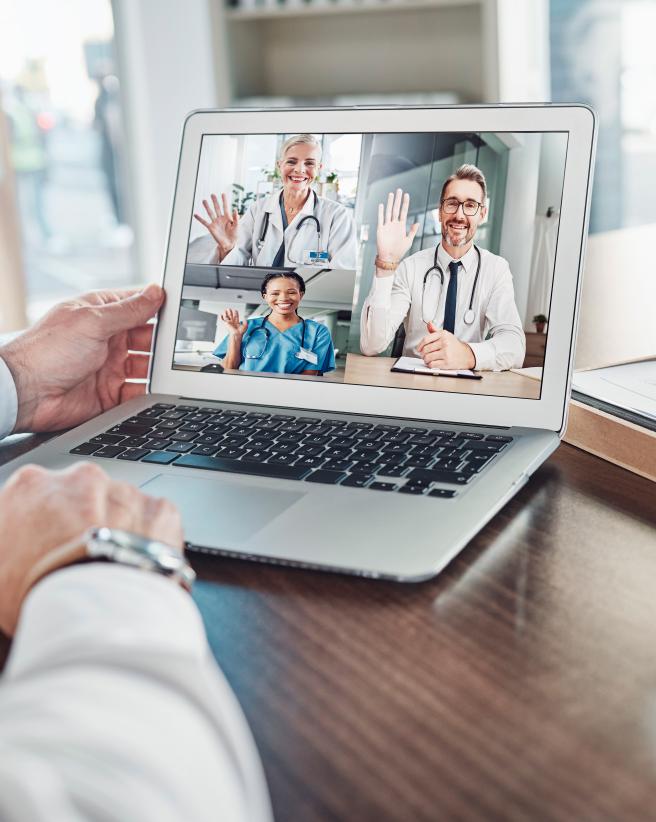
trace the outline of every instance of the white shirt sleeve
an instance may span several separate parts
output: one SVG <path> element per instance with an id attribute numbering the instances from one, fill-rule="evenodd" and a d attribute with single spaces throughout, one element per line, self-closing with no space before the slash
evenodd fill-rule
<path id="1" fill-rule="evenodd" d="M 13 377 L 2 357 L 0 357 L 0 439 L 12 432 L 16 423 L 17 415 L 17 393 Z"/>
<path id="2" fill-rule="evenodd" d="M 480 342 L 468 342 L 476 360 L 475 369 L 497 371 L 523 367 L 526 344 L 521 321 L 515 302 L 512 276 L 507 262 L 501 258 L 497 258 L 499 262 L 499 269 L 495 274 L 494 284 L 485 308 L 485 336 L 490 338 Z"/>
<path id="3" fill-rule="evenodd" d="M 408 313 L 411 301 L 411 291 L 408 280 L 408 266 L 403 260 L 392 276 L 378 277 L 374 274 L 371 290 L 364 302 L 361 315 L 361 326 L 360 347 L 363 354 L 369 356 L 377 355 L 384 351 L 393 339 L 397 329 Z"/>
<path id="4" fill-rule="evenodd" d="M 5 822 L 88 822 L 92 820 L 156 820 L 163 822 L 230 820 L 236 822 L 269 822 L 272 818 L 266 785 L 256 748 L 237 701 L 210 653 L 200 616 L 190 596 L 164 577 L 115 565 L 98 563 L 71 567 L 52 574 L 37 585 L 26 600 L 0 692 L 0 818 Z"/>

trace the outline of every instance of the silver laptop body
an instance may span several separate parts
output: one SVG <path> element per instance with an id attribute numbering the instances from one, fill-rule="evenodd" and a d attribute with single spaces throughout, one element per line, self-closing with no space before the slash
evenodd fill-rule
<path id="1" fill-rule="evenodd" d="M 0 469 L 1 482 L 22 464 L 34 463 L 60 470 L 80 458 L 96 462 L 115 479 L 130 482 L 150 494 L 172 499 L 182 510 L 186 538 L 190 549 L 248 559 L 406 581 L 419 581 L 437 574 L 523 485 L 557 447 L 565 428 L 588 215 L 596 128 L 592 112 L 585 107 L 536 105 L 429 108 L 372 108 L 195 112 L 185 122 L 163 281 L 168 300 L 158 322 L 148 393 L 57 437 Z M 522 243 L 512 242 L 511 222 L 521 199 L 537 226 L 540 186 L 560 174 L 558 212 L 557 240 L 550 271 L 549 322 L 543 366 L 520 372 L 531 398 L 475 393 L 469 380 L 453 378 L 445 390 L 426 389 L 432 376 L 414 377 L 412 387 L 392 387 L 392 383 L 362 384 L 348 380 L 349 361 L 370 366 L 350 341 L 367 287 L 367 229 L 367 204 L 360 199 L 365 182 L 369 198 L 400 180 L 413 184 L 418 164 L 394 163 L 394 157 L 374 147 L 426 135 L 463 135 L 450 156 L 429 162 L 448 173 L 470 155 L 470 140 L 483 158 L 494 149 L 505 172 L 505 199 L 499 199 L 506 224 L 489 223 L 488 243 L 497 231 L 497 247 L 520 253 Z M 199 366 L 175 366 L 175 352 L 179 351 L 179 308 L 184 298 L 204 312 L 222 295 L 202 293 L 193 303 L 183 283 L 191 220 L 203 166 L 202 143 L 209 135 L 238 141 L 254 135 L 278 145 L 288 134 L 320 134 L 328 146 L 336 135 L 360 135 L 360 175 L 376 166 L 381 177 L 359 178 L 355 202 L 350 203 L 361 243 L 345 365 L 322 377 L 201 371 L 202 365 L 220 362 L 211 354 L 216 340 L 189 347 Z M 164 415 L 181 405 L 188 419 L 223 420 L 284 418 L 279 425 L 334 425 L 331 436 L 342 430 L 412 432 L 406 437 L 470 443 L 499 443 L 483 470 L 459 484 L 439 479 L 426 483 L 421 493 L 402 493 L 411 472 L 423 477 L 421 464 L 393 477 L 376 474 L 365 488 L 311 481 L 270 476 L 238 472 L 190 467 L 183 453 L 168 465 L 70 452 L 148 412 Z M 526 195 L 526 177 L 518 179 L 515 157 L 529 151 L 536 166 L 533 195 Z M 546 152 L 560 134 L 562 169 L 548 168 Z M 516 295 L 530 308 L 531 280 L 522 284 L 519 269 L 514 275 Z M 249 295 L 242 308 L 260 317 Z M 393 489 L 372 490 L 371 483 L 391 485 Z"/>

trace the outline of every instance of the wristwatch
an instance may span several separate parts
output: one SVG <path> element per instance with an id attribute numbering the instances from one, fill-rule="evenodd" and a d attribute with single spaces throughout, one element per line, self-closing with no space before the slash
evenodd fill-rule
<path id="1" fill-rule="evenodd" d="M 136 534 L 122 530 L 105 527 L 95 527 L 89 529 L 79 537 L 53 550 L 40 559 L 31 570 L 24 586 L 23 596 L 42 578 L 57 569 L 83 561 L 104 560 L 158 573 L 180 584 L 185 590 L 190 591 L 196 575 L 180 549 L 158 541 L 151 540 Z"/>

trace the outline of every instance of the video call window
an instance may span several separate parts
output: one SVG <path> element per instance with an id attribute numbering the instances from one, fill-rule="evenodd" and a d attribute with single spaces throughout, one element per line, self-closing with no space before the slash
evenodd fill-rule
<path id="1" fill-rule="evenodd" d="M 567 144 L 567 133 L 432 133 L 205 135 L 201 146 L 174 361 L 175 368 L 452 392 L 539 398 L 544 360 Z"/>

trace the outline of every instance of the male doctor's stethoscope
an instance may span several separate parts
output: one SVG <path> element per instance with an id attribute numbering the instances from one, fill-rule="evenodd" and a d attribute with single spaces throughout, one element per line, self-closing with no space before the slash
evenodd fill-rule
<path id="1" fill-rule="evenodd" d="M 293 258 L 292 251 L 294 244 L 298 239 L 301 228 L 307 221 L 314 222 L 317 235 L 317 253 L 310 252 L 311 257 L 319 261 L 326 260 L 328 256 L 326 252 L 321 252 L 321 239 L 322 235 L 320 222 L 316 215 L 316 210 L 318 202 L 318 196 L 314 190 L 311 191 L 314 198 L 313 215 L 307 215 L 300 220 L 296 228 L 296 231 L 291 241 L 287 250 L 287 257 L 289 261 L 297 265 L 302 265 L 303 261 Z M 260 232 L 260 234 L 256 242 L 258 253 L 262 249 L 268 230 L 270 218 L 270 212 L 265 210 Z"/>
<path id="2" fill-rule="evenodd" d="M 431 313 L 426 313 L 425 302 L 426 286 L 429 276 L 437 274 L 439 275 L 442 288 L 444 284 L 444 272 L 438 261 L 439 242 L 435 249 L 433 266 L 427 270 L 423 278 L 422 291 L 422 319 L 425 324 L 432 322 L 435 317 L 435 312 Z M 473 303 L 477 286 L 481 265 L 481 253 L 478 247 L 474 246 L 478 256 L 477 266 L 469 302 L 469 306 L 464 315 L 464 322 L 468 325 L 473 325 L 475 318 L 475 313 L 473 310 Z"/>

